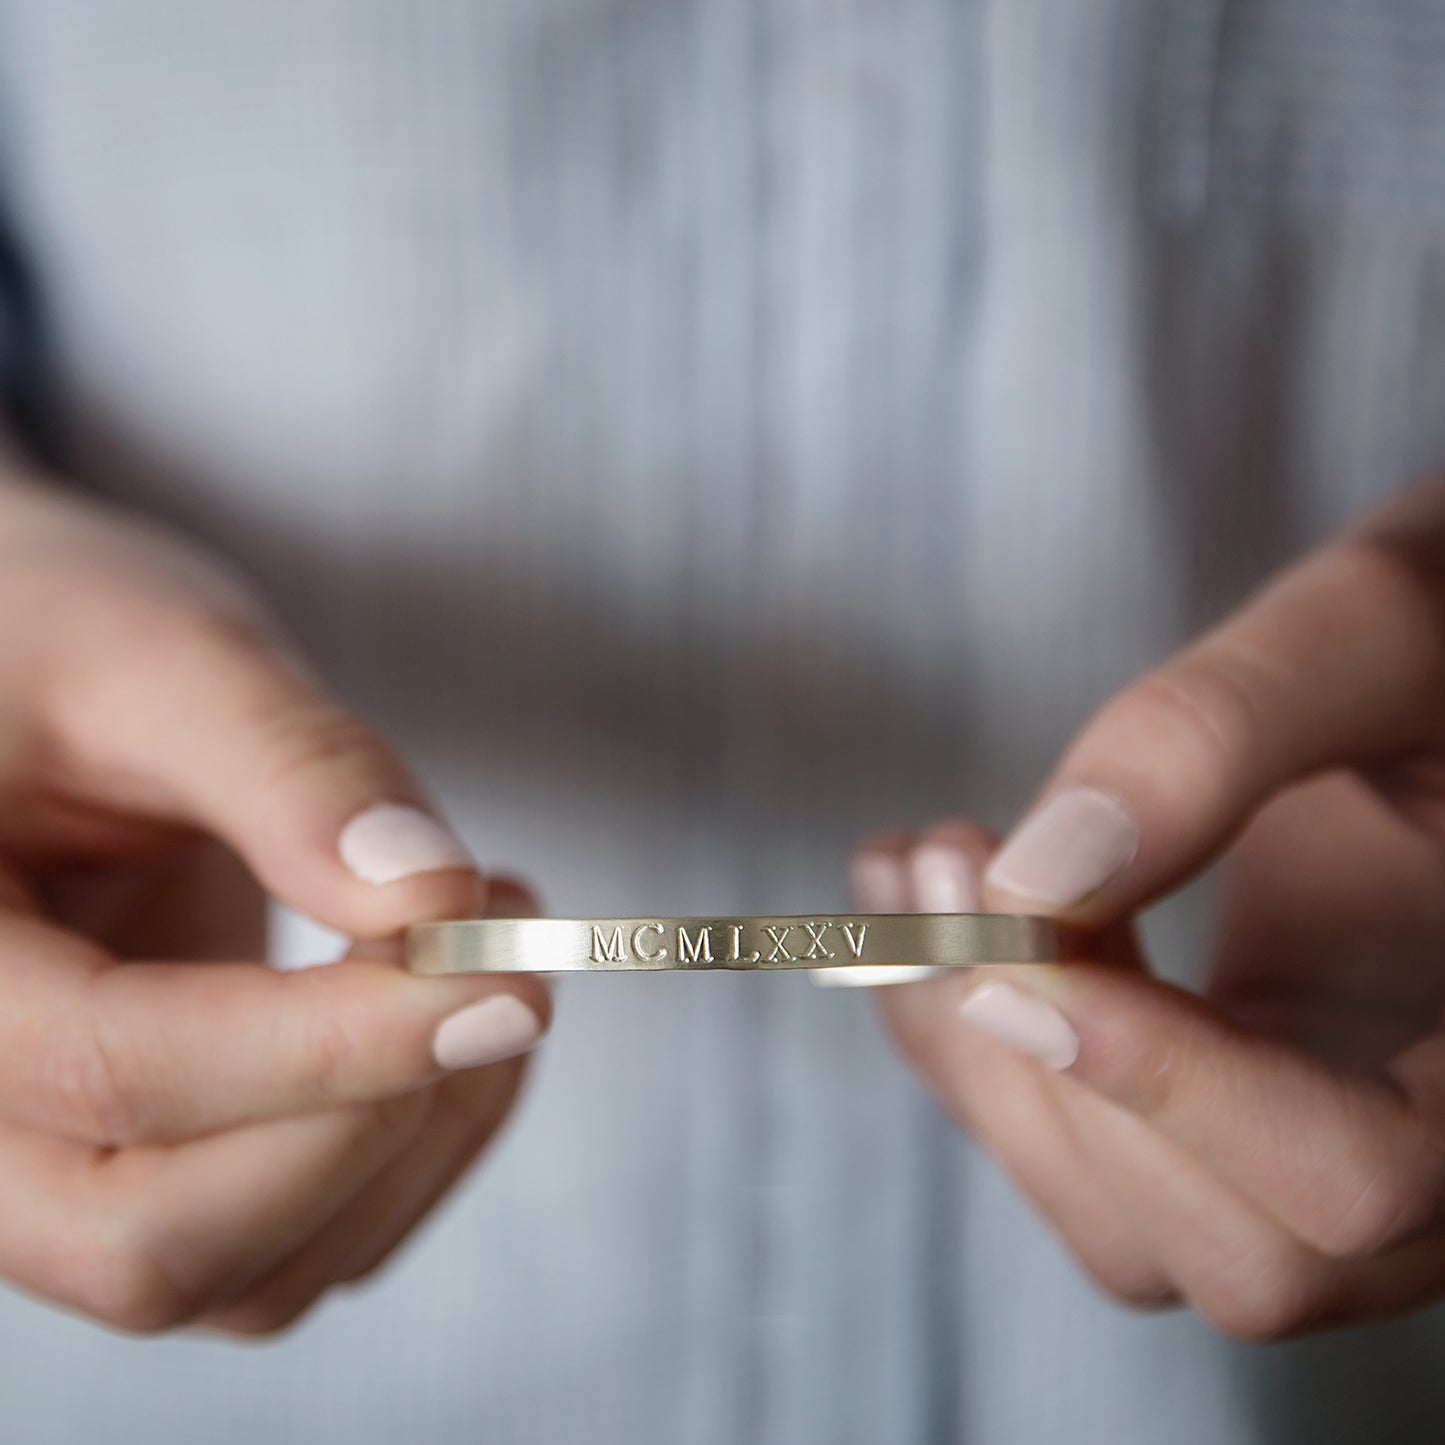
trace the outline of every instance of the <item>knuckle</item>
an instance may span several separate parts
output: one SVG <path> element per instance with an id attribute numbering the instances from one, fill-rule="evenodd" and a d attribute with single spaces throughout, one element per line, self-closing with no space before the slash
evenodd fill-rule
<path id="1" fill-rule="evenodd" d="M 414 1089 L 408 1092 L 369 1102 L 359 1112 L 358 1130 L 383 1148 L 392 1147 L 411 1139 L 429 1114 L 434 1089 Z"/>
<path id="2" fill-rule="evenodd" d="M 1438 640 L 1439 598 L 1438 578 L 1432 565 L 1421 565 L 1423 559 L 1405 537 L 1385 531 L 1368 530 L 1340 538 L 1319 560 L 1328 567 L 1334 595 L 1346 600 L 1346 617 L 1364 616 L 1372 628 L 1384 624 L 1397 628 L 1415 619 L 1428 628 L 1430 637 Z"/>
<path id="3" fill-rule="evenodd" d="M 1344 1207 L 1320 1229 L 1310 1243 L 1332 1258 L 1371 1258 L 1409 1242 L 1429 1228 L 1439 1218 L 1440 1172 L 1437 1167 L 1394 1159 L 1356 1171 L 1356 1182 L 1347 1192 Z"/>
<path id="4" fill-rule="evenodd" d="M 491 1135 L 516 1091 L 517 1079 L 506 1066 L 465 1071 L 440 1083 L 429 1091 L 431 1098 L 428 1114 L 428 1127 L 434 1127 L 470 1147 L 474 1140 L 479 1148 L 481 1141 Z M 509 1062 L 522 1066 L 526 1060 L 520 1058 Z"/>
<path id="5" fill-rule="evenodd" d="M 1161 1120 L 1176 1109 L 1176 1100 L 1187 1100 L 1191 1112 L 1213 1108 L 1213 1090 L 1219 1081 L 1219 1059 L 1190 1017 L 1175 1019 L 1167 1029 L 1153 1030 L 1122 1026 L 1102 1028 L 1094 1042 L 1095 1074 L 1108 1096 L 1142 1119 Z"/>
<path id="6" fill-rule="evenodd" d="M 382 779 L 396 771 L 390 750 L 368 726 L 326 698 L 309 698 L 292 702 L 267 715 L 262 725 L 263 784 L 269 788 L 286 789 L 299 778 L 343 766 Z"/>
<path id="7" fill-rule="evenodd" d="M 1137 740 L 1150 750 L 1167 741 L 1171 777 L 1192 796 L 1222 787 L 1232 778 L 1264 730 L 1261 724 L 1262 670 L 1238 653 L 1217 645 L 1185 656 L 1148 674 L 1110 706 L 1114 735 Z"/>
<path id="8" fill-rule="evenodd" d="M 344 1147 L 357 1159 L 383 1160 L 395 1156 L 402 1147 L 417 1137 L 429 1118 L 435 1092 L 434 1087 L 416 1087 L 391 1096 L 353 1103 L 333 1111 Z"/>
<path id="9" fill-rule="evenodd" d="M 176 607 L 168 599 L 155 599 L 127 616 L 126 654 L 144 656 L 173 675 L 209 676 L 218 664 L 244 669 L 244 675 L 265 676 L 269 669 L 258 665 L 274 655 L 275 643 L 257 612 L 217 599 L 192 599 L 195 605 Z"/>
<path id="10" fill-rule="evenodd" d="M 242 601 L 228 593 L 225 597 L 202 598 L 197 606 L 185 611 L 167 607 L 155 609 L 149 624 L 171 648 L 194 655 L 219 653 L 248 660 L 271 655 L 276 644 L 268 622 L 259 611 L 253 597 Z"/>
<path id="11" fill-rule="evenodd" d="M 1206 1317 L 1222 1334 L 1238 1342 L 1263 1344 L 1280 1342 L 1308 1332 L 1322 1311 L 1306 1296 L 1287 1293 L 1273 1294 L 1261 1293 L 1242 1295 L 1238 1300 L 1222 1302 L 1211 1311 L 1206 1311 Z"/>
<path id="12" fill-rule="evenodd" d="M 347 1010 L 305 1009 L 306 1035 L 303 1045 L 303 1055 L 307 1061 L 316 1103 L 322 1107 L 347 1105 L 355 1102 L 359 1061 L 367 1058 L 366 1040 L 354 1017 Z"/>
<path id="13" fill-rule="evenodd" d="M 150 1112 L 146 1091 L 124 1046 L 112 1036 L 104 1004 L 92 987 L 92 1006 L 84 1011 L 83 1022 L 49 1060 L 48 1096 L 56 1102 L 62 1127 L 75 1131 L 88 1140 L 117 1148 L 144 1141 L 150 1134 Z"/>
<path id="14" fill-rule="evenodd" d="M 197 1312 L 197 1302 L 181 1290 L 162 1267 L 153 1252 L 131 1239 L 121 1237 L 87 1253 L 83 1268 L 77 1270 L 70 1297 L 84 1313 L 105 1324 L 130 1334 L 151 1335 L 174 1330 L 189 1322 Z"/>
<path id="15" fill-rule="evenodd" d="M 1277 1342 L 1304 1333 L 1319 1323 L 1327 1309 L 1319 1273 L 1303 1251 L 1287 1246 L 1275 1246 L 1251 1253 L 1210 1286 L 1208 1294 L 1196 1301 L 1201 1313 L 1223 1334 L 1240 1342 L 1259 1343 Z"/>
<path id="16" fill-rule="evenodd" d="M 302 1089 L 317 1109 L 401 1110 L 412 1106 L 401 1102 L 411 1099 L 415 1090 L 389 1098 L 373 1099 L 370 1094 L 379 1087 L 375 1075 L 378 1060 L 391 1045 L 389 1012 L 360 998 L 345 1006 L 321 996 L 312 1007 L 298 1007 L 296 1027 L 302 1032 L 297 1044 L 303 1075 Z M 297 975 L 298 989 L 313 987 L 319 991 L 332 981 L 324 977 L 325 970 L 314 970 L 311 977 Z"/>

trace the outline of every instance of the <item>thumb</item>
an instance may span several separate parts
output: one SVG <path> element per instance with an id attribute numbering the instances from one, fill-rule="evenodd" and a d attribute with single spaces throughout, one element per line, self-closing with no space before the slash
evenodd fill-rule
<path id="1" fill-rule="evenodd" d="M 199 826 L 230 843 L 272 895 L 342 933 L 359 938 L 383 937 L 414 921 L 482 911 L 486 890 L 471 857 L 390 745 L 346 710 L 274 636 L 256 624 L 208 615 L 176 617 L 156 636 L 54 685 L 48 703 L 63 755 L 88 788 L 114 806 Z"/>
<path id="2" fill-rule="evenodd" d="M 1377 762 L 1426 744 L 1445 678 L 1437 585 L 1384 532 L 1347 538 L 1302 560 L 1206 637 L 1110 700 L 1069 748 L 1033 807 L 992 861 L 985 879 L 988 906 L 1053 912 L 1090 926 L 1115 920 L 1162 895 L 1213 860 L 1273 792 L 1326 767 Z"/>

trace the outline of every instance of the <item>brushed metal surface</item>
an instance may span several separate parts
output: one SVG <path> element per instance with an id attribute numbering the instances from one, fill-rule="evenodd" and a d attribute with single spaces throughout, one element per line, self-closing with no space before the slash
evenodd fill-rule
<path id="1" fill-rule="evenodd" d="M 940 967 L 1056 961 L 1061 955 L 1061 933 L 1052 920 L 1024 914 L 820 914 L 754 917 L 650 917 L 570 919 L 484 919 L 420 924 L 408 931 L 407 960 L 410 971 L 426 974 L 466 972 L 575 972 L 824 969 L 868 967 Z"/>

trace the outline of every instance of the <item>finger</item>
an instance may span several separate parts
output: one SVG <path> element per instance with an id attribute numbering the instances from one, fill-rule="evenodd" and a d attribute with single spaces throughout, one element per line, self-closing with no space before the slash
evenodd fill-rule
<path id="1" fill-rule="evenodd" d="M 247 1335 L 272 1334 L 299 1319 L 333 1284 L 356 1281 L 378 1268 L 437 1205 L 495 1135 L 511 1107 L 526 1069 L 526 1059 L 518 1058 L 493 1067 L 471 1071 L 441 1081 L 428 1090 L 428 1118 L 418 1137 L 379 1173 L 322 1232 L 274 1270 L 244 1298 L 208 1313 L 197 1323 L 223 1332 Z M 541 909 L 533 889 L 520 879 L 501 875 L 490 880 L 488 915 L 511 917 L 537 916 Z M 354 947 L 351 957 L 375 945 Z"/>
<path id="2" fill-rule="evenodd" d="M 98 863 L 90 859 L 47 865 L 37 879 L 46 915 L 120 957 L 195 961 L 264 957 L 267 949 L 268 913 L 266 896 L 247 867 L 231 850 L 212 838 L 196 836 L 139 859 Z"/>
<path id="3" fill-rule="evenodd" d="M 1361 779 L 1335 771 L 1277 796 L 1262 810 L 1230 854 L 1207 997 L 1235 1021 L 1292 1043 L 1328 1063 L 1358 1070 L 1378 1070 L 1433 1026 L 1441 997 L 1440 940 L 1445 937 L 1445 849 L 1390 808 Z"/>
<path id="4" fill-rule="evenodd" d="M 853 895 L 860 908 L 878 913 L 910 911 L 910 886 L 907 871 L 908 858 L 915 840 L 913 834 L 899 830 L 876 835 L 859 847 L 850 862 L 850 882 Z"/>
<path id="5" fill-rule="evenodd" d="M 972 912 L 979 908 L 978 870 L 995 843 L 991 833 L 972 823 L 951 821 L 933 826 L 921 839 L 902 831 L 880 834 L 867 841 L 855 854 L 849 867 L 852 891 L 859 906 L 873 912 Z M 826 985 L 903 985 L 933 976 L 936 970 L 929 966 L 909 968 L 886 966 L 861 966 L 814 971 L 814 982 Z"/>
<path id="6" fill-rule="evenodd" d="M 208 1312 L 197 1321 L 208 1328 L 243 1335 L 272 1334 L 294 1323 L 334 1285 L 358 1281 L 378 1268 L 437 1206 L 492 1139 L 512 1104 L 525 1064 L 515 1061 L 441 1082 L 429 1091 L 428 1117 L 416 1138 L 387 1163 L 321 1231 L 258 1283 L 246 1296 Z"/>
<path id="7" fill-rule="evenodd" d="M 1445 1158 L 1436 1124 L 1400 1084 L 1336 1072 L 1279 1041 L 1248 1031 L 1219 1016 L 1193 995 L 1137 972 L 1093 964 L 979 970 L 983 978 L 956 986 L 950 1010 L 959 1020 L 1033 1056 L 1121 1107 L 1174 1141 L 1287 1230 L 1327 1256 L 1370 1256 L 1399 1244 L 1435 1223 L 1445 1186 Z M 1442 1073 L 1437 1047 L 1433 1077 Z"/>
<path id="8" fill-rule="evenodd" d="M 906 870 L 907 858 L 913 842 L 912 834 L 899 830 L 877 835 L 862 846 L 850 860 L 850 880 L 853 896 L 859 907 L 870 912 L 887 913 L 911 911 L 910 888 Z M 829 988 L 890 986 L 929 976 L 933 969 L 926 967 L 901 967 L 894 965 L 854 965 L 810 970 L 809 977 L 815 985 Z"/>
<path id="9" fill-rule="evenodd" d="M 1099 1285 L 1123 1301 L 1156 1308 L 1173 1300 L 1171 1282 L 1097 1176 L 1097 1168 L 1080 1145 L 1057 1079 L 1029 1059 L 987 1037 L 962 1038 L 949 1004 L 951 990 L 934 980 L 886 990 L 879 1004 L 893 1037 L 953 1118 L 988 1150 Z M 988 831 L 972 824 L 949 823 L 928 831 L 905 861 L 911 902 L 930 911 L 970 911 L 977 905 L 978 878 L 996 841 Z"/>
<path id="10" fill-rule="evenodd" d="M 229 841 L 273 895 L 351 937 L 380 936 L 420 919 L 474 913 L 485 897 L 474 863 L 392 747 L 342 707 L 272 635 L 258 626 L 200 613 L 158 621 L 119 657 L 85 657 L 85 667 L 53 683 L 46 694 L 48 719 L 69 778 L 118 807 L 195 824 Z"/>
<path id="11" fill-rule="evenodd" d="M 1270 1214 L 1250 1203 L 1185 1149 L 1133 1115 L 1064 1077 L 1057 1082 L 1070 1093 L 1079 1138 L 1114 1204 L 1118 1223 L 1154 1261 L 1175 1292 L 1221 1331 L 1234 1338 L 1257 1341 L 1279 1339 L 1321 1326 L 1336 1307 L 1343 1266 L 1309 1247 Z"/>
<path id="12" fill-rule="evenodd" d="M 527 977 L 421 977 L 381 963 L 345 962 L 285 973 L 251 964 L 113 964 L 103 955 L 35 917 L 0 916 L 0 1108 L 17 1123 L 107 1145 L 185 1138 L 247 1121 L 374 1101 L 404 1093 L 450 1071 L 495 1062 L 534 1046 L 550 1020 L 546 986 Z"/>
<path id="13" fill-rule="evenodd" d="M 508 875 L 492 873 L 489 877 L 485 912 L 487 917 L 506 918 L 532 918 L 542 916 L 542 905 L 533 887 L 524 880 Z"/>
<path id="14" fill-rule="evenodd" d="M 496 875 L 488 879 L 486 906 L 481 916 L 492 918 L 528 918 L 541 916 L 541 906 L 533 889 L 524 881 L 505 875 Z M 403 931 L 388 936 L 352 941 L 344 955 L 344 962 L 360 961 L 384 963 L 396 968 L 405 968 L 407 956 L 407 934 Z M 505 979 L 508 984 L 515 982 L 524 987 L 528 986 L 525 976 L 519 975 Z M 544 986 L 549 999 L 557 984 L 550 979 Z"/>
<path id="15" fill-rule="evenodd" d="M 1331 1327 L 1393 1316 L 1437 1298 L 1445 1278 L 1445 1242 L 1435 1233 L 1368 1260 L 1342 1260 L 1323 1256 L 1243 1199 L 1178 1145 L 1102 1098 L 1076 1090 L 1091 1117 L 1086 1132 L 1087 1145 L 1131 1230 L 1158 1256 L 1181 1296 L 1214 1326 L 1235 1339 L 1270 1343 Z"/>
<path id="16" fill-rule="evenodd" d="M 0 1200 L 5 1206 L 0 1241 L 0 1270 L 27 1288 L 124 1330 L 148 1333 L 183 1325 L 217 1302 L 243 1292 L 324 1225 L 412 1137 L 424 1117 L 425 1101 L 420 1093 L 367 1106 L 249 1126 L 176 1147 L 99 1151 L 0 1124 Z"/>
<path id="17" fill-rule="evenodd" d="M 1069 748 L 1035 805 L 991 865 L 987 879 L 992 906 L 1061 912 L 1082 923 L 1121 918 L 1199 870 L 1239 831 L 1266 796 L 1325 767 L 1365 763 L 1414 749 L 1433 729 L 1445 670 L 1445 640 L 1438 622 L 1438 599 L 1392 539 L 1377 532 L 1351 537 L 1305 559 L 1205 638 L 1110 701 Z"/>
<path id="18" fill-rule="evenodd" d="M 1161 1268 L 1150 1243 L 1135 1230 L 1111 1193 L 1100 1184 L 1094 1163 L 1083 1149 L 1057 1096 L 1057 1081 L 1001 1044 L 985 1038 L 960 1045 L 936 997 L 943 984 L 932 980 L 889 991 L 879 999 L 892 1037 L 950 1116 L 988 1151 L 1098 1285 L 1116 1298 L 1141 1307 L 1160 1307 L 1175 1298 L 1171 1277 Z"/>
<path id="19" fill-rule="evenodd" d="M 1111 1102 L 1063 1077 L 1058 1081 L 1070 1094 L 1080 1137 L 1116 1205 L 1120 1220 L 1158 1261 L 1179 1295 L 1220 1330 L 1234 1338 L 1260 1342 L 1281 1340 L 1328 1327 L 1392 1316 L 1437 1298 L 1445 1275 L 1445 1242 L 1434 1232 L 1373 1258 L 1340 1260 L 1320 1254 L 1250 1203 L 1175 1142 Z"/>
<path id="20" fill-rule="evenodd" d="M 1321 1261 L 1285 1230 L 1249 1205 L 1180 1147 L 1062 1074 L 990 1034 L 959 1040 L 957 1004 L 977 985 L 965 976 L 953 975 L 936 984 L 901 990 L 883 1000 L 906 1047 L 953 1115 L 990 1150 L 1096 1282 L 1116 1297 L 1138 1306 L 1159 1307 L 1186 1297 L 1223 1328 L 1239 1334 L 1287 1326 L 1291 1309 L 1301 1321 L 1323 1302 Z M 921 847 L 913 869 L 936 889 L 933 902 L 941 906 L 963 859 L 931 858 Z M 980 872 L 987 865 L 992 839 L 934 833 L 934 848 L 956 847 Z M 1130 936 L 1122 936 L 1115 966 L 1138 970 L 1142 963 Z M 957 896 L 966 903 L 971 895 L 965 885 Z"/>
<path id="21" fill-rule="evenodd" d="M 950 821 L 935 826 L 927 831 L 910 854 L 908 865 L 913 904 L 918 911 L 946 913 L 979 911 L 982 907 L 980 878 L 989 858 L 998 846 L 998 838 L 990 831 L 972 822 Z"/>

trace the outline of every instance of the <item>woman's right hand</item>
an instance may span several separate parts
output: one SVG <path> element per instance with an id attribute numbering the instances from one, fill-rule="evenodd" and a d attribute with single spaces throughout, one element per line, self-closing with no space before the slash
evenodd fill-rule
<path id="1" fill-rule="evenodd" d="M 196 550 L 143 524 L 8 475 L 0 480 L 0 1272 L 19 1287 L 124 1330 L 150 1332 L 193 1323 L 239 1333 L 270 1333 L 292 1322 L 332 1285 L 362 1277 L 389 1255 L 494 1135 L 517 1093 L 524 1055 L 550 1021 L 546 989 L 528 978 L 414 977 L 397 967 L 392 937 L 412 921 L 532 907 L 520 884 L 483 879 L 392 749 L 336 702 L 296 658 L 246 590 Z M 288 974 L 260 963 L 259 905 L 268 894 L 359 942 L 346 961 Z M 201 892 L 201 874 L 225 885 Z"/>

